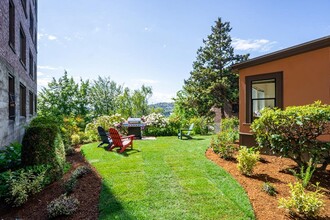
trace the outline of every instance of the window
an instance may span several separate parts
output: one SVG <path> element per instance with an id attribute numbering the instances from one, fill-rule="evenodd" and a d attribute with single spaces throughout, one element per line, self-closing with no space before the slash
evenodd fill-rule
<path id="1" fill-rule="evenodd" d="M 37 112 L 37 95 L 34 96 L 35 100 L 34 111 L 35 115 Z"/>
<path id="2" fill-rule="evenodd" d="M 13 0 L 9 1 L 9 44 L 14 50 L 15 46 L 15 7 L 12 1 Z"/>
<path id="3" fill-rule="evenodd" d="M 22 84 L 20 84 L 20 116 L 25 116 L 26 118 L 26 87 Z"/>
<path id="4" fill-rule="evenodd" d="M 15 120 L 15 78 L 13 76 L 9 75 L 8 86 L 8 93 L 9 97 L 8 101 L 9 109 L 9 119 L 11 120 Z"/>
<path id="5" fill-rule="evenodd" d="M 26 66 L 26 38 L 23 30 L 21 26 L 20 31 L 20 58 L 21 62 L 25 65 L 23 66 Z"/>
<path id="6" fill-rule="evenodd" d="M 32 11 L 32 9 L 30 6 L 30 20 L 29 18 L 30 22 L 30 27 L 29 28 L 32 39 L 34 38 L 34 19 Z"/>
<path id="7" fill-rule="evenodd" d="M 33 107 L 34 100 L 34 96 L 32 92 L 30 90 L 29 95 L 29 114 L 32 115 L 33 115 L 34 107 L 33 109 L 34 105 Z"/>
<path id="8" fill-rule="evenodd" d="M 34 80 L 34 65 L 33 56 L 31 52 L 31 49 L 29 52 L 29 74 L 32 80 Z"/>
<path id="9" fill-rule="evenodd" d="M 37 81 L 37 66 L 35 62 L 34 63 L 34 70 L 33 74 L 34 78 L 33 77 L 34 81 Z"/>
<path id="10" fill-rule="evenodd" d="M 246 123 L 250 123 L 256 118 L 260 117 L 260 111 L 266 107 L 271 107 L 269 108 L 277 107 L 282 108 L 282 73 L 271 73 L 269 74 L 265 74 L 253 76 L 247 76 L 246 79 Z"/>

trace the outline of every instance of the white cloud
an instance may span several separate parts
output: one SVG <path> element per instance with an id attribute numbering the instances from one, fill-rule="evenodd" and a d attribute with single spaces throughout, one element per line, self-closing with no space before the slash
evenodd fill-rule
<path id="1" fill-rule="evenodd" d="M 48 82 L 49 84 L 52 80 L 52 78 L 48 76 L 44 77 L 38 77 L 37 79 L 38 89 L 39 91 L 42 87 L 46 87 L 48 86 Z"/>
<path id="2" fill-rule="evenodd" d="M 50 41 L 55 40 L 57 39 L 57 37 L 53 35 L 49 35 L 47 36 L 48 40 L 52 40 Z"/>
<path id="3" fill-rule="evenodd" d="M 43 36 L 44 38 L 44 34 L 38 32 L 37 35 L 37 39 L 40 40 Z"/>
<path id="4" fill-rule="evenodd" d="M 101 29 L 100 27 L 95 27 L 93 30 L 94 33 L 98 33 Z"/>
<path id="5" fill-rule="evenodd" d="M 232 44 L 235 49 L 238 50 L 242 50 L 244 51 L 249 50 L 263 52 L 270 51 L 273 46 L 273 45 L 277 43 L 276 41 L 272 41 L 265 39 L 258 39 L 254 40 L 250 39 L 246 40 L 238 38 L 233 38 Z"/>
<path id="6" fill-rule="evenodd" d="M 149 32 L 153 29 L 150 29 L 152 28 L 146 27 L 145 26 L 144 31 Z"/>
<path id="7" fill-rule="evenodd" d="M 37 68 L 40 69 L 53 70 L 59 69 L 59 67 L 43 66 L 38 65 Z"/>
<path id="8" fill-rule="evenodd" d="M 173 98 L 175 97 L 175 94 L 165 93 L 158 92 L 154 92 L 152 96 L 149 101 L 149 103 L 153 104 L 161 102 L 173 102 Z"/>

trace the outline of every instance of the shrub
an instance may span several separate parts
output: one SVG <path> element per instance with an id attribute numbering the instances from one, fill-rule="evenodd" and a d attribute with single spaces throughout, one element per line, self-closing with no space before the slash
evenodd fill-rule
<path id="1" fill-rule="evenodd" d="M 190 124 L 194 123 L 193 132 L 196 134 L 200 134 L 204 135 L 208 133 L 208 122 L 207 118 L 203 117 L 192 117 L 194 118 L 190 119 L 189 124 Z"/>
<path id="2" fill-rule="evenodd" d="M 275 196 L 277 194 L 276 190 L 274 186 L 268 182 L 264 182 L 262 186 L 262 190 L 266 192 L 268 194 L 272 196 Z"/>
<path id="3" fill-rule="evenodd" d="M 0 150 L 0 172 L 9 169 L 17 168 L 21 163 L 21 149 L 22 145 L 21 144 L 17 142 L 13 142 L 3 150 Z"/>
<path id="4" fill-rule="evenodd" d="M 143 132 L 145 134 L 143 135 L 152 136 L 168 136 L 177 135 L 177 131 L 176 127 L 177 125 L 177 121 L 173 118 L 170 120 L 166 118 L 162 114 L 158 113 L 152 113 L 150 114 L 141 118 L 145 122 L 146 126 Z"/>
<path id="5" fill-rule="evenodd" d="M 99 136 L 98 134 L 97 127 L 99 126 L 103 127 L 107 132 L 111 126 L 112 127 L 113 127 L 125 121 L 125 119 L 120 116 L 122 115 L 118 114 L 114 114 L 116 115 L 108 116 L 107 115 L 101 116 L 95 119 L 90 123 L 87 124 L 85 130 L 85 136 L 86 134 L 85 140 L 89 142 L 95 141 L 99 140 Z"/>
<path id="6" fill-rule="evenodd" d="M 54 218 L 58 216 L 65 215 L 69 216 L 70 215 L 71 215 L 77 210 L 79 205 L 79 201 L 75 198 L 71 196 L 68 196 L 64 194 L 59 197 L 51 202 L 47 205 L 47 209 L 48 217 L 50 218 Z"/>
<path id="7" fill-rule="evenodd" d="M 0 175 L 0 197 L 5 199 L 6 203 L 10 204 L 15 207 L 20 206 L 25 203 L 30 195 L 35 194 L 41 191 L 45 185 L 49 183 L 49 179 L 46 176 L 46 171 L 50 168 L 46 166 L 40 165 L 39 166 L 29 167 L 15 171 L 8 171 Z"/>
<path id="8" fill-rule="evenodd" d="M 237 149 L 237 147 L 233 144 L 232 139 L 229 133 L 225 132 L 222 132 L 218 133 L 216 138 L 215 141 L 212 137 L 212 143 L 214 144 L 211 144 L 214 152 L 219 154 L 219 156 L 225 159 L 229 159 L 234 157 L 233 156 L 234 153 Z"/>
<path id="9" fill-rule="evenodd" d="M 48 174 L 52 181 L 60 178 L 63 174 L 63 170 L 65 161 L 65 157 L 64 146 L 59 130 L 46 123 L 45 125 L 40 125 L 32 126 L 28 127 L 23 138 L 22 147 L 22 165 L 26 166 L 39 165 L 41 164 L 50 165 L 51 167 Z"/>
<path id="10" fill-rule="evenodd" d="M 78 134 L 75 134 L 71 135 L 71 141 L 72 145 L 75 145 L 73 146 L 77 145 L 81 143 L 80 136 Z"/>
<path id="11" fill-rule="evenodd" d="M 297 213 L 302 214 L 308 217 L 313 217 L 317 216 L 323 207 L 324 206 L 324 202 L 322 199 L 323 195 L 317 187 L 316 191 L 312 192 L 306 193 L 303 186 L 301 182 L 297 182 L 294 184 L 289 183 L 291 197 L 287 198 L 289 199 L 280 198 L 279 202 L 279 206 L 280 208 L 284 208 L 293 213 Z"/>
<path id="12" fill-rule="evenodd" d="M 310 159 L 309 163 L 308 161 L 308 166 L 305 171 L 305 169 L 303 165 L 300 169 L 300 172 L 298 173 L 294 170 L 290 169 L 290 170 L 293 174 L 298 180 L 301 180 L 303 186 L 305 189 L 308 185 L 310 180 L 311 179 L 314 172 L 316 168 L 312 166 L 312 159 Z"/>
<path id="13" fill-rule="evenodd" d="M 77 183 L 77 179 L 90 172 L 92 170 L 89 167 L 85 166 L 81 166 L 72 172 L 72 173 L 69 179 L 65 182 L 64 186 L 66 193 L 72 193 Z"/>
<path id="14" fill-rule="evenodd" d="M 262 147 L 269 147 L 274 153 L 278 153 L 282 156 L 288 157 L 295 161 L 299 166 L 306 165 L 307 161 L 311 158 L 313 159 L 313 163 L 319 162 L 322 158 L 324 154 L 328 152 L 330 145 L 317 140 L 318 137 L 326 132 L 330 119 L 330 105 L 323 105 L 318 101 L 311 105 L 287 107 L 285 110 L 265 108 L 261 113 L 261 117 L 253 121 L 251 128 L 255 133 L 258 144 Z"/>
<path id="15" fill-rule="evenodd" d="M 238 168 L 241 173 L 245 175 L 250 176 L 254 173 L 253 172 L 254 167 L 259 160 L 260 159 L 259 152 L 260 151 L 257 151 L 255 152 L 254 148 L 248 148 L 244 146 L 242 146 L 238 153 L 237 159 L 238 161 Z"/>

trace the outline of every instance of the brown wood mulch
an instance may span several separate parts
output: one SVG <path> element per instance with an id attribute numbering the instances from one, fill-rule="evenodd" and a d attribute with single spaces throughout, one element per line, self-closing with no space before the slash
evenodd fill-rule
<path id="1" fill-rule="evenodd" d="M 237 168 L 237 163 L 235 160 L 227 161 L 222 159 L 210 149 L 206 151 L 206 157 L 214 162 L 223 168 L 228 172 L 243 186 L 249 197 L 256 216 L 258 220 L 285 219 L 290 219 L 290 216 L 282 209 L 278 208 L 278 199 L 281 197 L 289 197 L 289 191 L 288 183 L 296 181 L 294 177 L 291 173 L 287 172 L 287 168 L 295 168 L 295 163 L 289 159 L 281 158 L 274 156 L 262 155 L 262 160 L 257 165 L 253 176 L 249 177 L 240 174 Z M 72 169 L 65 175 L 63 179 L 52 184 L 47 187 L 41 192 L 34 196 L 25 204 L 18 208 L 10 208 L 0 203 L 0 219 L 47 219 L 47 213 L 46 208 L 48 203 L 59 196 L 64 192 L 63 185 L 64 180 L 67 179 L 72 171 L 79 166 L 83 165 L 90 166 L 81 154 L 77 148 L 77 152 L 71 156 L 67 157 L 68 161 L 72 164 Z M 78 183 L 72 195 L 76 197 L 80 202 L 79 208 L 76 213 L 71 216 L 56 218 L 59 219 L 98 219 L 98 204 L 101 187 L 101 178 L 92 167 L 93 171 L 78 180 Z M 329 165 L 327 170 L 323 172 L 316 172 L 313 176 L 312 183 L 319 182 L 324 189 L 325 208 L 322 211 L 321 215 L 318 219 L 323 220 L 330 219 L 330 169 Z M 278 193 L 276 197 L 270 196 L 261 190 L 263 182 L 269 181 L 276 189 Z"/>
<path id="2" fill-rule="evenodd" d="M 299 216 L 291 216 L 283 209 L 278 208 L 278 199 L 282 197 L 286 198 L 290 195 L 288 183 L 292 183 L 296 181 L 295 177 L 287 170 L 290 168 L 296 168 L 294 163 L 291 159 L 276 157 L 278 156 L 265 155 L 261 155 L 261 160 L 257 164 L 254 170 L 254 174 L 250 177 L 245 176 L 240 173 L 237 168 L 237 160 L 225 160 L 219 157 L 211 148 L 206 151 L 206 157 L 211 160 L 231 174 L 243 187 L 247 193 L 254 210 L 257 220 L 270 220 L 274 219 L 278 220 L 287 219 L 304 219 Z M 320 186 L 323 188 L 325 204 L 320 216 L 316 219 L 330 219 L 330 167 L 325 171 L 317 171 L 313 174 L 312 183 L 320 182 Z M 271 196 L 261 190 L 264 182 L 269 182 L 274 186 L 277 192 L 277 196 Z"/>

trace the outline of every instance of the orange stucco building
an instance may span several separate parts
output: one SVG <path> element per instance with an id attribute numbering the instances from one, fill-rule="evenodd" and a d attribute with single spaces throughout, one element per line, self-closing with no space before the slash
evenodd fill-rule
<path id="1" fill-rule="evenodd" d="M 255 141 L 252 133 L 250 129 L 250 125 L 254 118 L 258 117 L 261 109 L 265 107 L 278 107 L 283 109 L 288 106 L 296 106 L 310 104 L 317 100 L 321 100 L 325 104 L 330 104 L 330 35 L 313 41 L 308 42 L 262 56 L 234 65 L 233 68 L 239 72 L 239 96 L 240 144 L 250 146 L 255 145 Z M 330 140 L 330 137 L 325 137 Z"/>

